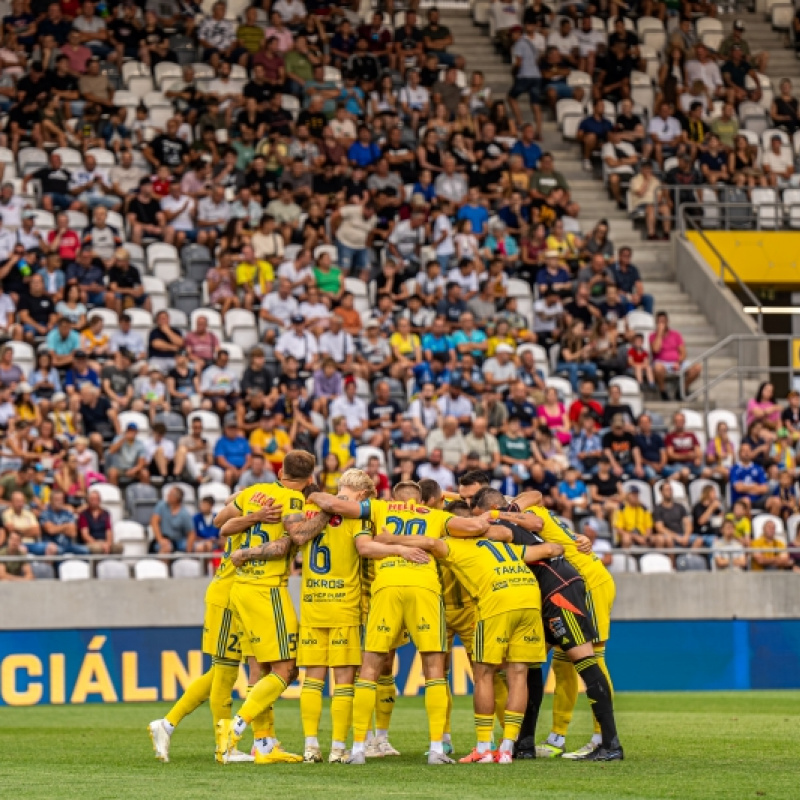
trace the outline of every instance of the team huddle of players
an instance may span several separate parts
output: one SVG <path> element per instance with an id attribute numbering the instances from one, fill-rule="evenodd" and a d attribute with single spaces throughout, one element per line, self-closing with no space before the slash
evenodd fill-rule
<path id="1" fill-rule="evenodd" d="M 287 454 L 278 483 L 254 485 L 234 495 L 215 521 L 228 543 L 207 594 L 202 649 L 213 659 L 210 670 L 191 683 L 167 716 L 148 725 L 157 759 L 168 762 L 172 734 L 181 720 L 208 699 L 213 717 L 218 762 L 254 761 L 258 764 L 323 761 L 318 736 L 326 676 L 333 670 L 331 763 L 364 764 L 367 758 L 400 755 L 387 739 L 396 691 L 393 675 L 395 650 L 411 638 L 421 657 L 429 731 L 428 764 L 454 764 L 450 725 L 449 652 L 457 635 L 471 658 L 474 686 L 475 746 L 460 762 L 509 764 L 515 759 L 562 756 L 573 760 L 611 761 L 623 758 L 614 720 L 612 687 L 604 659 L 616 586 L 589 544 L 544 508 L 538 492 L 527 492 L 510 504 L 481 471 L 461 478 L 458 496 L 446 498 L 434 480 L 396 484 L 390 501 L 376 499 L 375 485 L 365 471 L 350 469 L 341 476 L 337 497 L 313 488 L 314 456 L 302 450 Z M 298 666 L 306 669 L 299 702 L 306 745 L 302 757 L 283 750 L 276 736 L 273 705 L 297 675 Z M 565 738 L 577 698 L 580 674 L 596 721 L 592 741 L 575 752 L 565 753 Z M 552 732 L 538 747 L 534 738 L 543 692 L 542 666 L 549 646 L 554 648 L 555 689 Z M 299 624 L 287 586 L 296 548 L 303 549 Z M 237 715 L 231 716 L 232 694 L 242 660 L 248 661 L 251 686 Z M 237 745 L 249 724 L 255 739 L 251 755 L 240 751 Z M 502 727 L 502 741 L 494 746 L 495 716 Z M 352 728 L 352 748 L 346 746 Z"/>

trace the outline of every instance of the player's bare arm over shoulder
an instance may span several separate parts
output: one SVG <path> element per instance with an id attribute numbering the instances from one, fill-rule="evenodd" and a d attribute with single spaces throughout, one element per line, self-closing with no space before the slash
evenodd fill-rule
<path id="1" fill-rule="evenodd" d="M 284 525 L 291 538 L 292 542 L 298 547 L 302 547 L 322 532 L 330 520 L 332 515 L 323 511 L 306 518 L 306 514 L 299 513 L 291 514 L 284 519 Z"/>
<path id="2" fill-rule="evenodd" d="M 523 510 L 532 506 L 541 506 L 543 501 L 543 496 L 541 492 L 536 490 L 530 490 L 522 493 L 513 499 L 513 504 L 518 508 Z"/>
<path id="3" fill-rule="evenodd" d="M 331 515 L 335 514 L 352 519 L 359 519 L 362 515 L 362 503 L 358 501 L 348 500 L 322 492 L 315 492 L 306 499 L 309 504 L 317 505 L 321 510 Z"/>
<path id="4" fill-rule="evenodd" d="M 265 505 L 255 511 L 242 516 L 240 511 L 235 505 L 231 504 L 222 509 L 215 518 L 214 524 L 219 527 L 221 536 L 231 536 L 245 531 L 259 523 L 270 524 L 280 522 L 282 518 L 283 506 L 275 502 L 273 498 L 267 498 Z"/>
<path id="5" fill-rule="evenodd" d="M 418 564 L 425 564 L 430 561 L 430 557 L 423 547 L 415 546 L 404 546 L 405 542 L 396 542 L 400 538 L 387 533 L 384 537 L 358 536 L 355 540 L 356 549 L 361 557 L 376 559 L 391 557 L 401 557 L 408 561 Z M 431 542 L 436 541 L 427 537 L 401 537 L 404 538 L 423 539 Z"/>
<path id="6" fill-rule="evenodd" d="M 474 538 L 482 536 L 488 530 L 490 523 L 488 513 L 475 517 L 465 517 L 453 516 L 448 519 L 446 525 L 447 533 L 451 536 L 458 538 Z"/>
<path id="7" fill-rule="evenodd" d="M 538 533 L 544 538 L 548 539 L 548 532 L 544 525 L 544 520 L 534 512 L 510 512 L 498 511 L 496 519 L 513 523 L 518 525 L 526 530 Z M 581 534 L 571 531 L 570 534 L 579 552 L 589 555 L 592 551 L 592 545 L 591 540 Z"/>
<path id="8" fill-rule="evenodd" d="M 404 550 L 411 550 L 416 549 L 425 553 L 429 553 L 439 559 L 446 558 L 448 554 L 448 549 L 443 540 L 425 536 L 413 535 L 409 535 L 397 536 L 392 534 L 384 527 L 381 534 L 374 537 L 374 542 L 378 544 L 389 546 L 397 546 Z M 402 557 L 407 558 L 404 552 Z"/>
<path id="9" fill-rule="evenodd" d="M 244 548 L 232 552 L 230 557 L 232 562 L 236 567 L 240 567 L 246 562 L 252 560 L 281 560 L 286 557 L 292 545 L 292 539 L 287 535 L 285 535 L 274 541 L 268 542 L 258 547 L 252 548 Z"/>
<path id="10" fill-rule="evenodd" d="M 526 546 L 524 561 L 530 563 L 563 555 L 564 549 L 562 545 L 558 543 L 546 542 L 542 544 Z M 486 533 L 486 538 L 493 541 L 512 543 L 513 537 L 511 530 L 504 526 L 492 525 Z"/>

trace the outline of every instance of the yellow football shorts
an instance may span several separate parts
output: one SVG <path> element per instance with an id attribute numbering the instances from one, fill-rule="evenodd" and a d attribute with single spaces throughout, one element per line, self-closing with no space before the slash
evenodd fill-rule
<path id="1" fill-rule="evenodd" d="M 476 663 L 501 664 L 506 661 L 514 663 L 543 663 L 546 659 L 546 646 L 540 609 L 516 609 L 477 621 L 473 649 L 473 659 Z"/>
<path id="2" fill-rule="evenodd" d="M 231 608 L 206 603 L 203 627 L 202 648 L 203 652 L 213 657 L 234 661 L 241 661 L 243 657 L 242 645 L 244 636 L 238 616 L 234 614 Z"/>
<path id="3" fill-rule="evenodd" d="M 405 628 L 419 652 L 446 652 L 447 642 L 444 608 L 441 594 L 424 588 L 388 586 L 373 594 L 367 624 L 365 651 L 384 653 L 396 648 Z"/>
<path id="4" fill-rule="evenodd" d="M 299 640 L 297 655 L 297 665 L 302 667 L 323 666 L 332 667 L 361 666 L 361 645 L 364 628 L 360 625 L 324 628 L 300 625 Z"/>
<path id="5" fill-rule="evenodd" d="M 365 648 L 367 623 L 371 601 L 371 594 L 367 592 L 362 592 L 362 635 L 361 646 L 362 652 Z M 408 643 L 410 639 L 407 629 L 403 628 L 399 632 L 395 640 L 389 650 L 396 650 Z"/>
<path id="6" fill-rule="evenodd" d="M 468 604 L 460 608 L 445 608 L 445 614 L 447 637 L 447 651 L 452 650 L 454 637 L 458 635 L 468 655 L 472 658 L 476 618 L 476 607 L 472 604 Z"/>
<path id="7" fill-rule="evenodd" d="M 615 581 L 611 579 L 606 581 L 586 592 L 586 604 L 591 618 L 598 635 L 597 643 L 608 641 L 610 634 L 611 615 L 615 599 L 616 591 Z"/>
<path id="8" fill-rule="evenodd" d="M 245 638 L 244 650 L 262 664 L 295 659 L 297 653 L 298 623 L 292 600 L 286 587 L 265 587 L 248 584 L 234 584 L 231 591 L 230 602 L 235 614 L 240 619 Z"/>

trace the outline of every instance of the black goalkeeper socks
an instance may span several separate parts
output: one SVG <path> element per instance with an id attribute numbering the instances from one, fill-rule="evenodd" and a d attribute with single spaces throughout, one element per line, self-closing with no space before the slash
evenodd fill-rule
<path id="1" fill-rule="evenodd" d="M 586 694 L 590 701 L 593 713 L 601 729 L 602 747 L 606 749 L 618 748 L 619 746 L 613 708 L 613 702 L 610 687 L 606 678 L 595 657 L 587 657 L 576 662 L 574 666 L 586 685 Z"/>
<path id="2" fill-rule="evenodd" d="M 528 737 L 534 737 L 540 709 L 544 693 L 543 675 L 541 666 L 529 667 L 527 677 L 528 699 L 522 725 L 519 734 L 518 741 L 521 741 Z"/>

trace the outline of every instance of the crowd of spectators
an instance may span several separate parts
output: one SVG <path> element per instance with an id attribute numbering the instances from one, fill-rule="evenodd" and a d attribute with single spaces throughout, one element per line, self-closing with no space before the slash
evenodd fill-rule
<path id="1" fill-rule="evenodd" d="M 20 0 L 3 28 L 25 70 L 9 76 L 7 143 L 11 155 L 0 197 L 0 352 L 0 457 L 1 551 L 52 557 L 119 553 L 111 518 L 96 487 L 109 483 L 131 498 L 155 488 L 157 501 L 147 519 L 152 553 L 210 552 L 219 544 L 212 511 L 227 493 L 255 482 L 275 480 L 288 449 L 299 447 L 317 453 L 320 486 L 334 492 L 340 472 L 355 464 L 370 472 L 384 498 L 396 480 L 427 477 L 452 490 L 469 471 L 484 470 L 512 497 L 525 488 L 540 488 L 551 508 L 610 542 L 637 544 L 615 522 L 627 501 L 619 482 L 630 477 L 652 483 L 670 474 L 684 485 L 698 475 L 737 486 L 730 472 L 747 460 L 696 449 L 677 415 L 663 444 L 646 414 L 636 417 L 622 398 L 620 377 L 666 400 L 687 357 L 684 339 L 646 291 L 630 247 L 615 248 L 606 220 L 586 223 L 553 154 L 541 150 L 541 107 L 568 95 L 558 53 L 572 54 L 570 30 L 562 21 L 549 49 L 537 42 L 556 17 L 536 2 L 508 32 L 515 73 L 508 97 L 495 97 L 434 9 L 404 12 L 402 22 L 376 11 L 365 24 L 347 5 L 277 1 L 268 12 L 251 7 L 235 22 L 221 2 L 205 17 L 190 2 L 150 5 L 46 5 L 37 16 Z M 653 544 L 690 546 L 696 540 L 660 529 Z M 540 53 L 552 63 L 545 83 L 531 73 Z M 756 493 L 765 510 L 780 511 L 773 489 Z M 531 100 L 534 123 L 524 121 L 518 99 Z M 604 69 L 585 52 L 576 67 Z M 13 566 L 0 575 L 26 578 L 30 571 Z M 684 369 L 684 386 L 698 377 L 696 366 Z M 142 85 L 141 102 L 125 105 Z"/>

